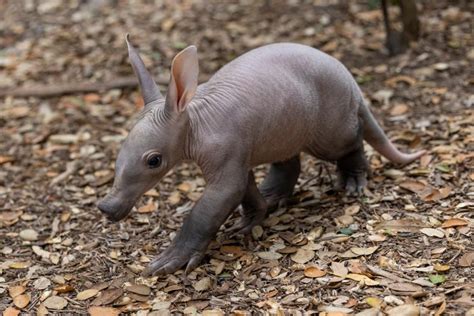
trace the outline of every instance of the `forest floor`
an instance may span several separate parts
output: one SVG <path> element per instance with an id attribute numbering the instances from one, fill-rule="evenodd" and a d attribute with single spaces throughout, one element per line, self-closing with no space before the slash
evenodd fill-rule
<path id="1" fill-rule="evenodd" d="M 211 315 L 307 311 L 322 315 L 474 315 L 474 210 L 474 147 L 473 2 L 421 1 L 422 38 L 405 53 L 389 59 L 385 51 L 381 11 L 361 0 L 342 7 L 335 1 L 271 1 L 243 1 L 239 4 L 222 1 L 161 1 L 67 1 L 50 0 L 44 1 L 0 1 L 0 88 L 43 86 L 51 87 L 82 82 L 103 83 L 134 75 L 126 57 L 125 34 L 129 32 L 150 70 L 162 82 L 169 78 L 169 62 L 179 50 L 192 43 L 198 47 L 202 81 L 241 53 L 267 43 L 287 41 L 309 44 L 338 58 L 350 69 L 387 134 L 404 151 L 425 149 L 429 152 L 420 160 L 405 167 L 393 166 L 367 145 L 366 152 L 373 172 L 363 198 L 348 197 L 334 191 L 334 164 L 303 156 L 303 170 L 291 205 L 274 213 L 246 239 L 228 232 L 239 216 L 233 213 L 211 245 L 201 266 L 186 276 L 182 271 L 166 276 L 143 278 L 140 273 L 152 258 L 167 247 L 194 202 L 200 197 L 205 185 L 195 164 L 180 164 L 141 199 L 135 210 L 120 223 L 111 223 L 96 209 L 96 202 L 111 188 L 115 157 L 142 102 L 137 88 L 117 88 L 105 91 L 45 97 L 0 97 L 0 308 L 5 315 L 30 314 L 73 314 L 114 315 L 130 312 L 139 315 L 196 314 Z M 266 166 L 256 169 L 258 182 L 265 176 Z M 391 8 L 392 16 L 399 14 L 396 7 Z"/>

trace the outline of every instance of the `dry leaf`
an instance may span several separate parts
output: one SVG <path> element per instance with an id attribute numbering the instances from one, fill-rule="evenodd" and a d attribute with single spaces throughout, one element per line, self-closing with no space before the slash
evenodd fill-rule
<path id="1" fill-rule="evenodd" d="M 322 270 L 317 267 L 312 266 L 310 267 L 305 268 L 304 273 L 305 276 L 308 277 L 313 278 L 317 278 L 322 277 L 326 275 L 326 272 Z"/>
<path id="2" fill-rule="evenodd" d="M 469 224 L 470 223 L 466 220 L 459 218 L 452 218 L 444 222 L 443 223 L 441 227 L 444 228 L 456 227 L 461 226 L 465 226 Z"/>
<path id="3" fill-rule="evenodd" d="M 388 287 L 393 290 L 395 291 L 402 292 L 419 292 L 423 289 L 418 285 L 416 285 L 409 283 L 397 282 L 399 283 L 394 283 L 388 284 Z"/>
<path id="4" fill-rule="evenodd" d="M 151 290 L 150 287 L 147 286 L 142 284 L 133 284 L 124 288 L 126 289 L 124 290 L 140 295 L 147 296 L 151 294 Z"/>
<path id="5" fill-rule="evenodd" d="M 438 263 L 434 265 L 434 269 L 439 272 L 444 272 L 449 270 L 450 268 L 450 266 L 448 265 L 438 264 Z"/>
<path id="6" fill-rule="evenodd" d="M 35 230 L 31 229 L 27 229 L 20 231 L 19 235 L 23 240 L 30 241 L 34 241 L 38 239 L 38 234 Z"/>
<path id="7" fill-rule="evenodd" d="M 15 297 L 14 296 L 13 302 L 15 306 L 21 309 L 25 308 L 29 303 L 30 301 L 30 295 L 28 294 L 22 294 Z"/>
<path id="8" fill-rule="evenodd" d="M 473 266 L 474 260 L 474 252 L 469 252 L 462 255 L 459 260 L 459 266 L 464 267 L 468 267 Z"/>
<path id="9" fill-rule="evenodd" d="M 44 306 L 50 309 L 60 310 L 65 308 L 68 304 L 68 301 L 65 299 L 61 297 L 57 296 L 53 296 L 49 297 L 43 302 Z"/>
<path id="10" fill-rule="evenodd" d="M 344 263 L 340 262 L 332 262 L 331 266 L 331 270 L 332 270 L 334 275 L 341 277 L 345 277 L 348 273 L 348 269 L 345 267 Z"/>
<path id="11" fill-rule="evenodd" d="M 208 290 L 211 286 L 211 280 L 209 277 L 205 277 L 193 284 L 193 288 L 197 291 L 203 291 Z"/>
<path id="12" fill-rule="evenodd" d="M 398 116 L 407 113 L 409 108 L 406 104 L 402 104 L 398 103 L 400 104 L 395 104 L 390 111 L 390 115 L 393 116 Z"/>
<path id="13" fill-rule="evenodd" d="M 20 312 L 21 311 L 17 309 L 12 307 L 10 307 L 6 308 L 3 312 L 3 316 L 18 316 Z"/>
<path id="14" fill-rule="evenodd" d="M 409 76 L 403 75 L 399 75 L 397 76 L 396 76 L 386 80 L 385 83 L 388 86 L 393 88 L 397 86 L 398 83 L 403 82 L 409 85 L 410 86 L 412 86 L 416 84 L 416 80 L 413 78 Z"/>
<path id="15" fill-rule="evenodd" d="M 51 281 L 48 278 L 44 277 L 39 277 L 33 284 L 35 289 L 42 290 L 46 289 L 47 288 L 51 285 Z"/>
<path id="16" fill-rule="evenodd" d="M 175 191 L 168 197 L 167 202 L 171 204 L 171 205 L 175 205 L 179 203 L 181 199 L 181 195 L 179 191 Z"/>
<path id="17" fill-rule="evenodd" d="M 260 258 L 266 260 L 277 260 L 281 258 L 283 256 L 279 253 L 270 251 L 267 251 L 263 252 L 257 252 L 256 255 Z"/>
<path id="18" fill-rule="evenodd" d="M 110 307 L 105 307 L 93 306 L 88 309 L 90 316 L 116 316 L 120 315 L 120 310 Z"/>
<path id="19" fill-rule="evenodd" d="M 445 235 L 443 231 L 439 229 L 427 228 L 423 228 L 419 231 L 426 235 L 430 237 L 432 237 L 443 238 Z"/>
<path id="20" fill-rule="evenodd" d="M 23 213 L 22 211 L 3 211 L 1 212 L 0 213 L 0 222 L 1 222 L 8 226 L 14 224 L 19 218 Z"/>
<path id="21" fill-rule="evenodd" d="M 202 316 L 222 316 L 225 314 L 220 310 L 216 309 L 214 310 L 205 310 L 202 312 Z"/>
<path id="22" fill-rule="evenodd" d="M 14 157 L 10 156 L 4 156 L 0 155 L 0 165 L 10 162 L 14 161 L 15 160 Z"/>
<path id="23" fill-rule="evenodd" d="M 96 289 L 89 289 L 78 293 L 76 297 L 76 299 L 80 301 L 89 299 L 97 295 L 100 292 Z"/>
<path id="24" fill-rule="evenodd" d="M 51 253 L 45 250 L 38 246 L 34 245 L 33 247 L 32 245 L 32 249 L 35 254 L 45 259 L 49 259 L 51 254 Z"/>
<path id="25" fill-rule="evenodd" d="M 14 298 L 19 295 L 23 294 L 26 290 L 27 289 L 23 286 L 19 285 L 20 286 L 15 286 L 9 287 L 8 291 L 11 298 Z"/>
<path id="26" fill-rule="evenodd" d="M 383 302 L 384 301 L 379 298 L 375 297 L 369 297 L 365 299 L 368 305 L 374 308 L 380 309 L 381 305 Z"/>
<path id="27" fill-rule="evenodd" d="M 138 208 L 138 213 L 149 213 L 154 212 L 158 208 L 157 204 L 150 200 L 148 203 Z"/>
<path id="28" fill-rule="evenodd" d="M 73 286 L 67 284 L 63 284 L 63 285 L 58 286 L 54 288 L 55 291 L 59 293 L 66 293 L 74 291 L 74 287 L 71 287 Z"/>
<path id="29" fill-rule="evenodd" d="M 40 303 L 42 304 L 39 304 L 36 310 L 37 316 L 46 316 L 48 314 L 48 310 L 47 309 L 44 305 L 44 304 Z"/>
<path id="30" fill-rule="evenodd" d="M 388 311 L 388 316 L 419 316 L 420 314 L 420 309 L 418 306 L 410 304 L 404 304 L 406 305 L 401 305 L 393 308 Z"/>
<path id="31" fill-rule="evenodd" d="M 349 215 L 353 215 L 357 214 L 360 210 L 360 205 L 356 204 L 355 204 L 348 207 L 344 210 L 344 214 Z"/>
<path id="32" fill-rule="evenodd" d="M 291 256 L 291 258 L 294 262 L 302 264 L 306 263 L 315 257 L 315 253 L 313 250 L 303 249 L 299 248 L 296 253 Z"/>
<path id="33" fill-rule="evenodd" d="M 412 180 L 408 180 L 400 183 L 399 184 L 400 187 L 410 191 L 416 193 L 422 192 L 426 188 L 426 184 L 423 183 L 419 181 Z"/>
<path id="34" fill-rule="evenodd" d="M 409 232 L 414 233 L 419 232 L 419 229 L 425 227 L 425 224 L 418 220 L 412 219 L 401 219 L 399 220 L 391 220 L 383 222 L 376 226 L 377 231 L 378 230 L 386 230 L 398 232 Z"/>
<path id="35" fill-rule="evenodd" d="M 120 297 L 123 293 L 123 290 L 118 288 L 113 288 L 101 292 L 92 302 L 91 305 L 97 306 L 110 304 Z"/>
<path id="36" fill-rule="evenodd" d="M 346 275 L 346 279 L 347 278 L 354 280 L 358 282 L 362 282 L 366 285 L 371 286 L 375 286 L 380 284 L 379 282 L 375 281 L 364 275 L 358 274 L 350 273 Z"/>
<path id="37" fill-rule="evenodd" d="M 345 214 L 340 216 L 339 216 L 335 218 L 335 221 L 338 226 L 342 227 L 346 227 L 354 223 L 354 219 L 351 215 L 347 215 Z"/>
<path id="38" fill-rule="evenodd" d="M 361 247 L 352 247 L 350 250 L 354 253 L 358 255 L 370 255 L 374 253 L 378 248 L 378 246 L 374 246 L 372 247 L 363 248 Z"/>

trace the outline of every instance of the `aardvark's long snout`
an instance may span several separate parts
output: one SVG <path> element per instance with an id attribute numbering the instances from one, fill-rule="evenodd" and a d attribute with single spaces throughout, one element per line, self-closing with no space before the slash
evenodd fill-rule
<path id="1" fill-rule="evenodd" d="M 100 211 L 109 219 L 113 221 L 118 221 L 126 217 L 130 212 L 134 205 L 136 201 L 135 199 L 127 199 L 121 198 L 119 194 L 115 191 L 106 195 L 97 205 Z"/>

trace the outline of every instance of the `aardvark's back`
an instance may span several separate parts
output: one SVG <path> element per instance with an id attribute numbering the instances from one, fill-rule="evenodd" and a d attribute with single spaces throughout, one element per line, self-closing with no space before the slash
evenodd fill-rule
<path id="1" fill-rule="evenodd" d="M 195 100 L 206 99 L 203 105 L 198 102 L 191 113 L 199 114 L 199 118 L 206 121 L 203 125 L 227 134 L 242 143 L 249 144 L 252 165 L 273 161 L 284 160 L 293 156 L 304 149 L 319 157 L 331 160 L 336 159 L 348 151 L 357 133 L 358 123 L 357 113 L 361 98 L 360 92 L 350 73 L 340 62 L 326 54 L 307 46 L 296 44 L 282 43 L 268 45 L 248 52 L 225 66 L 212 77 L 210 81 L 199 88 Z"/>

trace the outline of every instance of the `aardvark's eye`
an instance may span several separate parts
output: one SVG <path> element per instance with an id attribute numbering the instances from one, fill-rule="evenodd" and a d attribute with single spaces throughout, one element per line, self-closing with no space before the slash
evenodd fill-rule
<path id="1" fill-rule="evenodd" d="M 161 165 L 162 161 L 161 155 L 157 153 L 151 153 L 147 158 L 147 164 L 149 168 L 157 168 Z"/>

